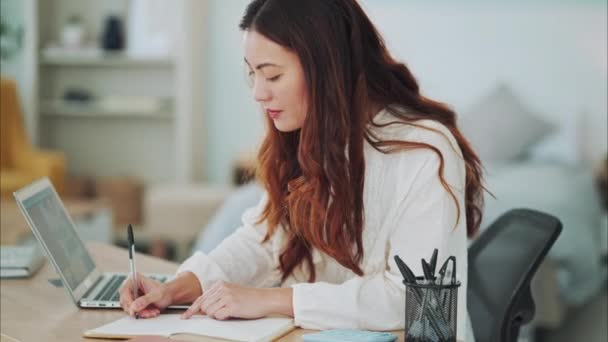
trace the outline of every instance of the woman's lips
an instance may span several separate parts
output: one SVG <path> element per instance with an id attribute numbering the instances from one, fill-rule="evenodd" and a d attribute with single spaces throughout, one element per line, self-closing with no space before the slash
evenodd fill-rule
<path id="1" fill-rule="evenodd" d="M 277 119 L 280 115 L 282 112 L 282 110 L 275 110 L 267 109 L 267 112 L 269 116 L 273 119 Z"/>

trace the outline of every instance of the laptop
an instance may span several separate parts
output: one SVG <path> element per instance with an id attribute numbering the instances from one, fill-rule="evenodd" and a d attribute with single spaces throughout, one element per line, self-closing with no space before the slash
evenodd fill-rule
<path id="1" fill-rule="evenodd" d="M 100 272 L 75 229 L 74 224 L 52 184 L 48 178 L 43 178 L 13 193 L 17 204 L 36 238 L 45 251 L 46 255 L 56 270 L 73 301 L 77 306 L 87 308 L 120 308 L 118 290 L 128 275 L 127 273 L 107 272 Z M 150 277 L 162 282 L 169 280 L 173 276 L 167 275 L 150 275 Z M 188 308 L 181 305 L 169 308 Z M 125 258 L 125 265 L 129 260 Z"/>

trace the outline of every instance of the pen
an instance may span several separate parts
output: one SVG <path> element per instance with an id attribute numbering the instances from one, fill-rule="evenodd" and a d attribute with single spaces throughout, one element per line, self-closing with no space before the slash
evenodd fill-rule
<path id="1" fill-rule="evenodd" d="M 440 285 L 444 284 L 443 283 L 443 280 L 447 270 L 448 265 L 451 260 L 452 264 L 452 267 L 450 276 L 451 280 L 450 281 L 451 285 L 454 285 L 456 281 L 456 258 L 453 256 L 448 257 L 442 266 L 439 271 L 439 273 L 441 276 Z"/>
<path id="2" fill-rule="evenodd" d="M 424 258 L 420 260 L 422 261 L 421 262 L 422 268 L 425 280 L 429 281 L 431 283 L 433 282 L 435 277 L 434 276 L 431 271 L 432 267 L 426 262 Z"/>
<path id="3" fill-rule="evenodd" d="M 411 270 L 402 260 L 398 255 L 394 255 L 394 259 L 403 277 L 406 281 L 412 283 L 416 283 L 416 278 L 412 271 Z"/>
<path id="4" fill-rule="evenodd" d="M 137 299 L 138 290 L 137 279 L 134 256 L 135 254 L 135 247 L 133 231 L 131 223 L 128 226 L 128 234 L 129 252 L 130 266 L 130 270 L 133 281 L 133 300 Z M 135 313 L 135 318 L 138 319 L 138 315 L 139 314 Z"/>
<path id="5" fill-rule="evenodd" d="M 443 285 L 449 262 L 452 262 L 452 267 L 450 277 L 450 285 L 454 285 L 456 281 L 456 258 L 453 256 L 449 256 L 444 263 L 439 271 L 440 276 L 441 275 L 439 283 L 441 285 Z M 446 291 L 442 295 L 441 305 L 445 307 L 446 303 L 445 303 L 447 299 L 449 304 L 452 299 L 452 291 Z M 451 311 L 448 311 L 448 320 L 452 319 L 451 318 Z"/>
<path id="6" fill-rule="evenodd" d="M 399 256 L 395 254 L 394 259 L 405 281 L 413 284 L 417 283 L 415 274 L 411 270 Z M 426 295 L 427 291 L 421 294 L 421 289 L 414 288 L 413 291 L 414 297 L 417 303 L 422 306 L 422 310 L 420 314 L 424 320 L 424 316 L 422 316 L 426 310 Z M 432 311 L 427 313 L 431 317 L 428 317 L 430 325 L 438 336 L 443 336 L 437 322 L 438 322 L 435 313 Z"/>
<path id="7" fill-rule="evenodd" d="M 438 250 L 436 247 L 433 252 L 432 256 L 430 260 L 430 263 L 431 271 L 434 278 L 435 274 L 435 273 L 437 261 Z"/>

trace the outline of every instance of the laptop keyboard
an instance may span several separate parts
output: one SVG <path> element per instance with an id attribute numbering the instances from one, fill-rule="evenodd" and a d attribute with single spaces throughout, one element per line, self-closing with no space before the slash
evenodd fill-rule
<path id="1" fill-rule="evenodd" d="M 126 275 L 113 275 L 110 279 L 102 289 L 93 300 L 96 301 L 119 301 L 120 296 L 118 290 L 126 278 Z M 161 282 L 165 282 L 167 277 L 161 276 L 157 277 L 155 276 L 150 277 Z"/>
<path id="2" fill-rule="evenodd" d="M 118 289 L 126 278 L 126 275 L 113 275 L 111 278 L 93 300 L 98 301 L 118 301 L 119 295 Z"/>

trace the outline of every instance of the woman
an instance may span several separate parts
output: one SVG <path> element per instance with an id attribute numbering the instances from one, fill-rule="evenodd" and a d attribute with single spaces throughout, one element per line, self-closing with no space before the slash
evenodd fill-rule
<path id="1" fill-rule="evenodd" d="M 200 312 L 221 320 L 231 317 L 255 318 L 273 314 L 292 316 L 299 327 L 315 329 L 347 327 L 376 330 L 400 329 L 404 326 L 404 285 L 392 257 L 397 254 L 420 275 L 420 258 L 428 258 L 434 248 L 440 249 L 439 261 L 450 255 L 456 256 L 459 281 L 458 338 L 464 339 L 466 319 L 467 261 L 467 237 L 476 233 L 480 222 L 482 201 L 481 168 L 479 159 L 456 127 L 455 114 L 446 106 L 422 96 L 416 81 L 406 66 L 395 61 L 388 52 L 380 35 L 355 0 L 254 0 L 247 8 L 239 26 L 244 32 L 244 59 L 252 82 L 253 96 L 266 112 L 268 128 L 258 156 L 258 178 L 266 190 L 261 202 L 242 216 L 243 225 L 209 254 L 196 253 L 182 264 L 175 280 L 163 285 L 141 276 L 138 284 L 143 295 L 133 302 L 130 292 L 131 280 L 125 282 L 121 295 L 122 306 L 128 313 L 152 318 L 169 304 L 192 303 L 184 318 Z"/>

